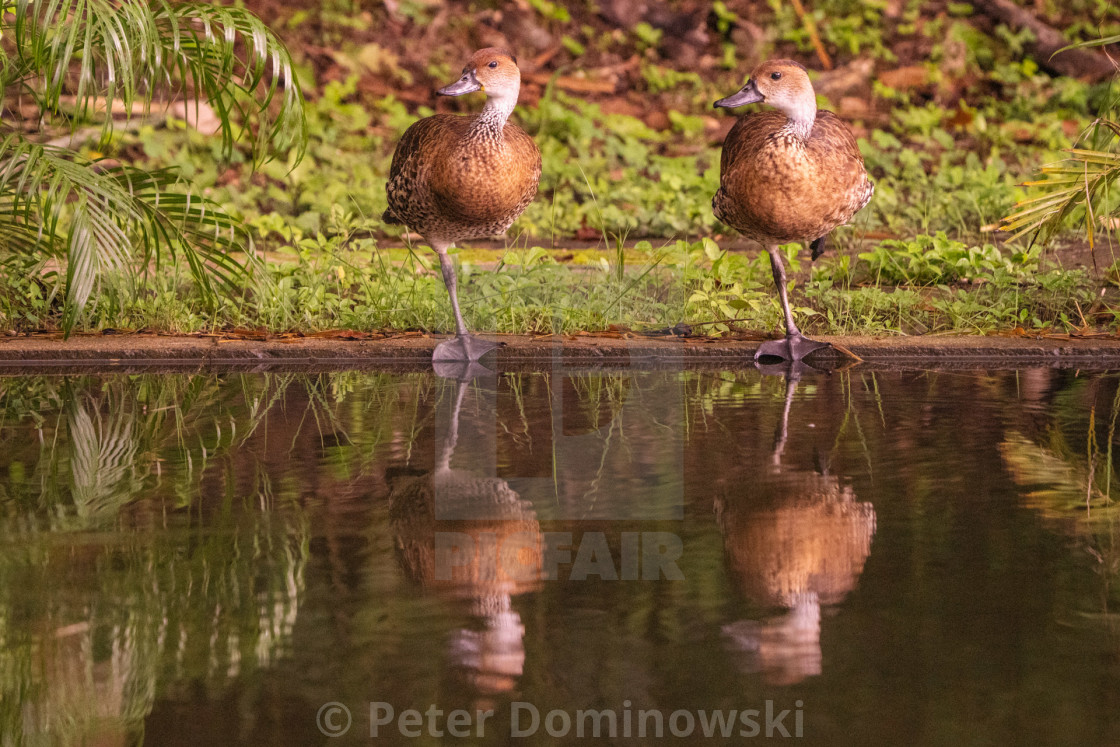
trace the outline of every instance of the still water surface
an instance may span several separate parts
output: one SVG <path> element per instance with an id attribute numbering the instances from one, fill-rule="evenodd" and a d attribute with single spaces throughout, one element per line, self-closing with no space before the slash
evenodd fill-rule
<path id="1" fill-rule="evenodd" d="M 1120 744 L 1120 548 L 1112 458 L 1120 396 L 1115 375 L 1038 369 L 1015 372 L 843 372 L 794 380 L 747 371 L 558 371 L 502 374 L 461 382 L 421 373 L 135 375 L 0 377 L 0 732 L 3 744 L 369 744 L 374 727 L 381 743 L 434 744 L 468 732 L 474 742 L 505 743 L 519 730 L 532 743 L 591 743 L 596 722 L 606 735 L 614 718 L 618 743 L 650 743 L 658 731 L 675 743 L 748 743 L 786 732 L 814 744 Z M 730 737 L 702 738 L 718 715 L 729 720 Z"/>

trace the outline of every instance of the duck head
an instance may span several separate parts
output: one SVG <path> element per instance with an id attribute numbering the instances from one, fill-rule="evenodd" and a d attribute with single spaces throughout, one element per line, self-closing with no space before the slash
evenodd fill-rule
<path id="1" fill-rule="evenodd" d="M 795 122 L 813 123 L 816 116 L 816 96 L 806 70 L 801 64 L 791 60 L 770 60 L 756 67 L 745 85 L 737 93 L 714 102 L 714 107 L 732 108 L 748 104 L 761 102 L 773 106 Z"/>
<path id="2" fill-rule="evenodd" d="M 521 75 L 514 56 L 507 50 L 500 48 L 485 48 L 474 53 L 463 69 L 461 79 L 437 91 L 440 95 L 457 96 L 481 90 L 487 93 L 488 101 L 506 104 L 511 111 L 519 93 Z"/>

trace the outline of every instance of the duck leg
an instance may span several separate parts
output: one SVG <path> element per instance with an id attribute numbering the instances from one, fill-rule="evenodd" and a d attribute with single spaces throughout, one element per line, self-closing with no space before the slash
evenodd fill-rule
<path id="1" fill-rule="evenodd" d="M 791 372 L 786 379 L 786 389 L 783 413 L 779 424 L 771 454 L 771 463 L 779 472 L 781 467 L 781 461 L 788 438 L 788 424 L 791 407 L 798 380 L 798 376 Z"/>
<path id="2" fill-rule="evenodd" d="M 468 332 L 460 310 L 457 294 L 457 279 L 452 260 L 447 252 L 451 242 L 432 242 L 432 247 L 439 257 L 443 279 L 449 295 L 456 323 L 456 337 L 438 344 L 433 354 L 433 361 L 477 361 L 488 352 L 499 346 L 495 343 L 475 337 Z"/>
<path id="3" fill-rule="evenodd" d="M 779 248 L 776 244 L 766 247 L 771 263 L 774 280 L 777 288 L 786 323 L 786 339 L 767 341 L 760 345 L 755 354 L 755 361 L 767 357 L 775 357 L 789 360 L 798 361 L 819 350 L 830 348 L 831 344 L 814 341 L 804 337 L 794 322 L 788 299 L 786 275 Z"/>

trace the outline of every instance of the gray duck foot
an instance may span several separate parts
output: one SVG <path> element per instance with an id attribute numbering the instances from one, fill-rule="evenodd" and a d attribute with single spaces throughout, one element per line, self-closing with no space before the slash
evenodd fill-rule
<path id="1" fill-rule="evenodd" d="M 477 361 L 487 353 L 500 346 L 500 344 L 479 338 L 469 334 L 467 335 L 458 335 L 437 345 L 433 354 L 433 362 L 454 361 Z"/>
<path id="2" fill-rule="evenodd" d="M 793 361 L 799 361 L 818 351 L 832 348 L 831 344 L 824 342 L 820 342 L 809 339 L 799 334 L 793 334 L 779 340 L 773 340 L 762 343 L 757 350 L 754 357 L 756 362 L 764 358 L 776 358 Z"/>

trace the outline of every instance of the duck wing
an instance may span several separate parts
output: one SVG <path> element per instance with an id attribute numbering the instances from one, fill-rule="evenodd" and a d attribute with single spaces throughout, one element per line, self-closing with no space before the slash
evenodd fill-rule
<path id="1" fill-rule="evenodd" d="M 432 166 L 443 160 L 443 147 L 445 143 L 457 141 L 466 130 L 471 118 L 452 114 L 437 114 L 414 122 L 401 137 L 395 149 L 386 186 L 388 206 L 382 217 L 386 223 L 408 223 L 410 207 L 415 207 L 417 202 L 426 204 L 430 196 Z"/>
<path id="2" fill-rule="evenodd" d="M 742 207 L 743 193 L 757 154 L 765 149 L 771 136 L 787 123 L 785 115 L 775 111 L 756 111 L 742 116 L 730 130 L 723 144 L 720 165 L 720 186 L 712 200 L 713 211 L 717 219 L 729 226 L 739 228 L 745 219 L 739 214 Z"/>
<path id="3" fill-rule="evenodd" d="M 519 216 L 536 196 L 542 171 L 542 158 L 539 148 L 531 136 L 520 127 L 514 124 L 507 124 L 504 129 L 504 139 L 511 155 L 510 161 L 512 166 L 509 173 L 510 181 L 514 183 L 514 187 L 520 194 L 520 199 L 514 213 Z"/>
<path id="4" fill-rule="evenodd" d="M 819 111 L 808 144 L 812 159 L 819 165 L 818 172 L 827 183 L 821 186 L 837 194 L 846 195 L 848 199 L 846 207 L 847 216 L 843 222 L 867 205 L 874 191 L 874 186 L 866 172 L 863 159 L 853 132 L 844 121 L 830 111 Z"/>

